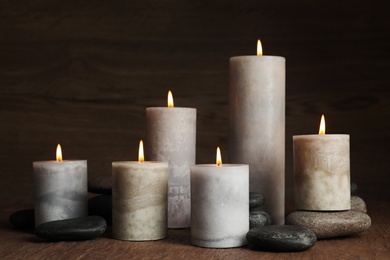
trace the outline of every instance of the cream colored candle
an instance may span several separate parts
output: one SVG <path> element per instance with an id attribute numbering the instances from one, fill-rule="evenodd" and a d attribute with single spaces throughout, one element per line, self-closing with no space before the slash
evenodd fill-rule
<path id="1" fill-rule="evenodd" d="M 191 167 L 191 195 L 192 216 L 191 229 L 191 244 L 202 247 L 219 248 L 239 247 L 247 244 L 246 235 L 249 229 L 249 172 L 248 165 L 228 164 L 223 164 L 217 161 L 217 164 L 205 164 L 195 165 Z"/>
<path id="2" fill-rule="evenodd" d="M 191 219 L 190 182 L 190 166 L 195 164 L 196 148 L 196 109 L 192 108 L 173 107 L 173 97 L 168 107 L 150 107 L 146 109 L 146 123 L 147 155 L 151 160 L 160 161 L 169 161 L 168 200 L 168 228 L 183 228 L 190 227 Z"/>
<path id="3" fill-rule="evenodd" d="M 167 235 L 167 196 L 168 174 L 168 162 L 145 162 L 140 157 L 139 161 L 132 161 L 112 162 L 112 169 L 113 186 L 112 193 L 112 236 L 117 239 L 135 241 L 142 241 L 164 239 Z"/>
<path id="4" fill-rule="evenodd" d="M 295 201 L 295 207 L 300 210 L 333 211 L 350 209 L 350 166 L 349 143 L 349 135 L 334 134 L 330 135 L 323 132 L 323 134 L 315 135 L 301 135 L 293 136 L 294 160 L 294 179 Z"/>
<path id="5" fill-rule="evenodd" d="M 259 50 L 258 56 L 242 56 L 230 58 L 230 136 L 230 145 L 229 149 L 231 162 L 249 164 L 250 178 L 250 191 L 262 193 L 266 200 L 261 208 L 271 216 L 273 224 L 284 224 L 285 168 L 285 58 L 276 56 L 262 56 Z"/>
<path id="6" fill-rule="evenodd" d="M 60 144 L 57 147 L 57 161 L 41 161 L 33 162 L 33 169 L 35 204 L 35 226 L 51 221 L 68 219 L 73 218 L 84 217 L 88 215 L 87 196 L 87 160 L 62 160 L 62 154 Z"/>

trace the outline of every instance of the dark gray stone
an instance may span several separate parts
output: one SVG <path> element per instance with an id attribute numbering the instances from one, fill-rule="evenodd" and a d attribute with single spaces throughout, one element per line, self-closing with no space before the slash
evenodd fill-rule
<path id="1" fill-rule="evenodd" d="M 108 227 L 112 225 L 112 196 L 108 195 L 100 195 L 90 198 L 88 201 L 88 207 L 89 215 L 94 215 L 103 217 L 106 221 Z"/>
<path id="2" fill-rule="evenodd" d="M 351 181 L 350 187 L 351 193 L 351 194 L 356 192 L 357 188 L 357 184 Z"/>
<path id="3" fill-rule="evenodd" d="M 98 176 L 96 177 L 90 178 L 88 181 L 88 191 L 92 193 L 100 194 L 111 195 L 112 193 L 112 178 L 110 177 L 102 176 Z"/>
<path id="4" fill-rule="evenodd" d="M 249 195 L 249 208 L 252 209 L 259 207 L 264 204 L 264 196 L 262 194 L 255 192 L 250 192 Z"/>
<path id="5" fill-rule="evenodd" d="M 302 226 L 308 228 L 313 231 L 316 235 L 318 239 L 331 238 L 343 236 L 346 236 L 364 231 L 368 229 L 371 225 L 371 221 L 370 217 L 366 214 L 362 212 L 353 210 L 348 211 L 332 212 L 321 212 L 299 211 L 294 212 L 288 215 L 286 219 L 286 224 Z"/>
<path id="6" fill-rule="evenodd" d="M 26 210 L 22 210 L 12 213 L 9 218 L 9 222 L 14 226 L 19 229 L 34 229 L 35 227 L 35 216 L 34 209 L 24 209 Z"/>
<path id="7" fill-rule="evenodd" d="M 258 250 L 278 252 L 292 252 L 303 251 L 308 249 L 312 247 L 315 243 L 317 239 L 315 234 L 309 229 L 302 227 L 298 226 L 286 225 L 276 225 L 272 226 L 257 227 L 252 229 L 247 233 L 246 238 L 252 249 Z"/>
<path id="8" fill-rule="evenodd" d="M 106 221 L 102 217 L 98 216 L 90 216 L 86 217 L 61 220 L 53 221 L 44 223 L 36 227 L 35 232 L 36 236 L 44 239 L 50 241 L 77 241 L 88 240 L 93 239 L 103 234 L 106 229 Z"/>
<path id="9" fill-rule="evenodd" d="M 250 225 L 250 229 L 257 227 L 259 227 L 271 225 L 271 218 L 269 214 L 263 211 L 259 210 L 251 210 L 250 213 L 249 219 Z"/>

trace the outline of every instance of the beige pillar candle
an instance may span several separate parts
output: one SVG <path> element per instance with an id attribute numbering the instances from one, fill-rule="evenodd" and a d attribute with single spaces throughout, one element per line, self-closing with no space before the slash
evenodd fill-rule
<path id="1" fill-rule="evenodd" d="M 230 144 L 230 161 L 234 163 L 249 164 L 250 178 L 250 191 L 262 193 L 266 200 L 261 208 L 271 216 L 273 224 L 284 224 L 285 168 L 285 58 L 274 56 L 241 56 L 230 58 Z"/>
<path id="2" fill-rule="evenodd" d="M 349 135 L 343 134 L 325 134 L 325 129 L 322 134 L 316 135 L 301 135 L 293 136 L 294 162 L 294 181 L 295 207 L 300 210 L 333 211 L 350 209 L 350 166 L 349 143 Z M 324 129 L 325 124 L 324 119 L 321 121 Z"/>
<path id="3" fill-rule="evenodd" d="M 168 228 L 183 228 L 190 227 L 191 219 L 190 180 L 190 166 L 195 165 L 196 149 L 196 109 L 192 108 L 173 107 L 173 99 L 168 103 L 169 107 L 148 107 L 146 110 L 146 122 L 147 156 L 152 160 L 169 162 L 168 201 Z"/>
<path id="4" fill-rule="evenodd" d="M 112 169 L 113 184 L 112 197 L 112 236 L 117 239 L 124 240 L 137 241 L 156 240 L 165 238 L 167 235 L 167 196 L 168 174 L 168 162 L 144 162 L 140 157 L 139 161 L 132 161 L 112 162 Z"/>

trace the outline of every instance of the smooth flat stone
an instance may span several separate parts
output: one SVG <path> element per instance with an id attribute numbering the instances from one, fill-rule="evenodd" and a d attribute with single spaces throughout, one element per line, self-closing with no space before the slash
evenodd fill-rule
<path id="1" fill-rule="evenodd" d="M 102 217 L 98 216 L 89 216 L 87 217 L 77 218 L 62 220 L 53 221 L 44 223 L 36 227 L 35 234 L 39 237 L 49 241 L 77 241 L 88 240 L 93 239 L 103 234 L 106 229 L 106 221 Z"/>
<path id="2" fill-rule="evenodd" d="M 259 227 L 271 225 L 271 218 L 269 214 L 263 211 L 259 210 L 251 210 L 249 213 L 250 230 L 251 229 L 257 227 Z"/>
<path id="3" fill-rule="evenodd" d="M 316 235 L 318 239 L 331 238 L 335 237 L 346 236 L 364 231 L 368 229 L 371 225 L 371 221 L 370 217 L 366 214 L 362 212 L 353 210 L 348 211 L 332 212 L 320 212 L 298 211 L 294 212 L 287 216 L 286 220 L 286 224 L 303 226 L 312 230 Z"/>
<path id="4" fill-rule="evenodd" d="M 351 210 L 360 211 L 366 213 L 367 213 L 367 209 L 366 204 L 363 199 L 357 196 L 351 196 Z"/>
<path id="5" fill-rule="evenodd" d="M 264 196 L 262 194 L 255 192 L 250 192 L 249 195 L 249 208 L 252 209 L 259 207 L 264 204 Z"/>
<path id="6" fill-rule="evenodd" d="M 306 228 L 298 226 L 286 225 L 276 225 L 272 226 L 257 227 L 250 230 L 249 231 L 246 236 L 248 242 L 251 246 L 252 249 L 279 252 L 292 252 L 303 251 L 308 249 L 312 247 L 315 243 L 317 239 L 314 233 L 310 230 Z"/>
<path id="7" fill-rule="evenodd" d="M 89 215 L 94 215 L 103 217 L 106 221 L 108 227 L 112 225 L 112 196 L 110 195 L 99 195 L 94 197 L 93 197 L 88 200 L 88 209 Z"/>
<path id="8" fill-rule="evenodd" d="M 112 177 L 98 176 L 96 177 L 90 178 L 88 181 L 88 191 L 92 193 L 100 194 L 111 195 L 112 193 Z"/>
<path id="9" fill-rule="evenodd" d="M 34 229 L 35 227 L 35 216 L 34 209 L 27 209 L 23 210 L 17 211 L 11 214 L 9 218 L 9 222 L 14 226 L 19 229 Z"/>

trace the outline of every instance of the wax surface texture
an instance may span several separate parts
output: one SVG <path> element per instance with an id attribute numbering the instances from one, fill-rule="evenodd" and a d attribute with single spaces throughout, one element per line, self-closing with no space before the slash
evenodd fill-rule
<path id="1" fill-rule="evenodd" d="M 168 174 L 168 163 L 164 162 L 146 162 L 142 163 L 134 162 L 112 162 L 112 169 L 113 184 L 112 197 L 112 236 L 117 239 L 124 240 L 137 241 L 158 240 L 166 237 L 167 233 L 167 196 Z"/>
<path id="2" fill-rule="evenodd" d="M 322 210 L 326 211 L 343 210 L 350 210 L 350 165 L 349 142 L 349 135 L 327 135 L 305 135 L 293 136 L 294 158 L 294 183 L 295 207 L 300 210 Z"/>
<path id="3" fill-rule="evenodd" d="M 249 229 L 249 174 L 248 165 L 229 165 L 218 167 L 215 165 L 204 165 L 196 165 L 191 167 L 191 193 L 192 211 L 191 234 L 191 244 L 202 247 L 219 248 L 239 247 L 247 244 L 246 235 Z"/>
<path id="4" fill-rule="evenodd" d="M 229 131 L 230 145 L 229 150 L 231 163 L 248 164 L 250 173 L 250 191 L 262 193 L 266 199 L 261 209 L 270 214 L 274 225 L 284 224 L 285 168 L 285 58 L 274 56 L 239 56 L 230 58 L 230 102 L 229 106 L 230 112 L 230 124 Z"/>
<path id="5" fill-rule="evenodd" d="M 190 166 L 195 164 L 196 150 L 196 109 L 176 107 L 172 108 L 164 107 L 146 108 L 146 158 L 155 161 L 169 161 L 168 200 L 168 228 L 183 228 L 190 227 L 191 219 L 190 186 Z"/>
<path id="6" fill-rule="evenodd" d="M 88 215 L 87 198 L 88 193 L 87 188 L 87 160 L 75 160 L 73 161 L 64 161 L 60 162 L 54 161 L 41 161 L 33 162 L 33 169 L 35 204 L 35 224 L 36 226 L 49 221 L 60 220 L 72 218 L 84 217 Z"/>

